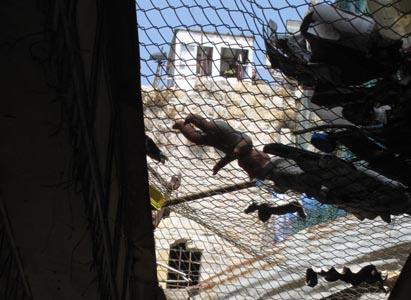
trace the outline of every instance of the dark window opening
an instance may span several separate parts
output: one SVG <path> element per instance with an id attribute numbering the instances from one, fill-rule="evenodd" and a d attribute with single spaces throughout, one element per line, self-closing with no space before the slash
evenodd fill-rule
<path id="1" fill-rule="evenodd" d="M 220 76 L 228 77 L 236 77 L 240 80 L 244 78 L 244 66 L 249 62 L 248 55 L 248 50 L 237 49 L 221 47 L 221 55 Z"/>
<path id="2" fill-rule="evenodd" d="M 212 67 L 213 59 L 212 61 L 213 53 L 213 48 L 211 47 L 206 47 L 202 46 L 197 48 L 197 67 L 196 74 L 210 76 L 212 75 Z"/>
<path id="3" fill-rule="evenodd" d="M 199 283 L 200 275 L 201 257 L 202 253 L 201 250 L 195 249 L 187 249 L 186 242 L 179 242 L 178 244 L 172 245 L 170 249 L 169 260 L 168 266 L 180 272 L 173 271 L 172 269 L 168 269 L 167 282 L 167 289 L 176 289 L 183 288 L 196 285 Z"/>

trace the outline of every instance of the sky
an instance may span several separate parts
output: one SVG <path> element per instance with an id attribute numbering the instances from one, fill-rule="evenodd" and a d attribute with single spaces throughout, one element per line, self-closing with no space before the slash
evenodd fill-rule
<path id="1" fill-rule="evenodd" d="M 254 62 L 256 64 L 259 77 L 265 79 L 269 76 L 262 67 L 265 63 L 263 52 L 265 51 L 264 42 L 262 38 L 263 26 L 267 26 L 268 20 L 272 19 L 278 24 L 278 33 L 285 32 L 286 19 L 301 20 L 308 8 L 309 0 L 208 0 L 136 0 L 138 30 L 140 46 L 142 85 L 146 85 L 153 81 L 157 63 L 149 60 L 150 54 L 159 52 L 161 48 L 168 54 L 170 44 L 172 37 L 173 30 L 179 28 L 212 31 L 237 34 L 254 35 L 255 39 L 254 45 L 255 49 Z"/>

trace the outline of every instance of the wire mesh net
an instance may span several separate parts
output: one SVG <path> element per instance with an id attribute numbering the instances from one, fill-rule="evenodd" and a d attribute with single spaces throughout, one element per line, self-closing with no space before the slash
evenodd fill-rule
<path id="1" fill-rule="evenodd" d="M 411 22 L 410 16 L 411 6 L 407 1 L 384 0 L 330 1 L 209 1 L 205 0 L 185 1 L 136 1 L 141 61 L 141 86 L 146 126 L 148 161 L 159 279 L 168 296 L 176 299 L 386 299 L 410 250 L 409 150 L 404 141 L 410 134 L 408 120 L 410 86 L 409 61 Z"/>

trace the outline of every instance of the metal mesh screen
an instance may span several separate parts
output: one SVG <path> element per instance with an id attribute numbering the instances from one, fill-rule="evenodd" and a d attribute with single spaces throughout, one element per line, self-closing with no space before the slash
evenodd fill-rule
<path id="1" fill-rule="evenodd" d="M 411 23 L 411 5 L 406 1 L 385 0 L 363 1 L 254 1 L 180 1 L 136 1 L 141 58 L 142 90 L 147 136 L 160 148 L 162 156 L 152 145 L 147 147 L 159 279 L 171 299 L 386 299 L 410 250 L 410 243 L 409 148 L 405 141 L 410 135 L 408 112 L 410 91 L 409 54 Z M 225 166 L 220 170 L 214 166 L 219 162 Z M 247 146 L 236 148 L 242 140 Z M 196 130 L 197 138 L 189 130 Z"/>

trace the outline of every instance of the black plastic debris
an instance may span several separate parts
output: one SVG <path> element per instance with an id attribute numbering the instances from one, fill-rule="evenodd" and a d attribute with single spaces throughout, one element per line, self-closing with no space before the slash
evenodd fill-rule
<path id="1" fill-rule="evenodd" d="M 264 152 L 287 159 L 289 163 L 297 166 L 304 172 L 305 176 L 294 177 L 293 185 L 303 187 L 310 186 L 310 190 L 306 190 L 306 194 L 310 194 L 318 201 L 325 204 L 332 204 L 353 214 L 360 219 L 373 219 L 379 216 L 386 222 L 391 222 L 391 215 L 399 215 L 411 212 L 411 200 L 407 189 L 403 184 L 393 181 L 370 169 L 362 166 L 357 166 L 352 163 L 331 155 L 325 155 L 276 143 L 272 143 L 264 146 Z M 293 179 L 292 172 L 288 178 L 291 182 Z M 301 188 L 291 188 L 301 193 Z M 283 169 L 285 174 L 288 169 Z"/>
<path id="2" fill-rule="evenodd" d="M 318 283 L 318 275 L 322 277 L 329 282 L 334 282 L 340 280 L 344 282 L 352 285 L 357 286 L 363 283 L 371 284 L 378 283 L 378 290 L 386 291 L 383 285 L 384 283 L 384 279 L 381 271 L 378 270 L 374 265 L 370 264 L 362 268 L 357 272 L 352 272 L 350 268 L 344 267 L 341 273 L 337 271 L 334 267 L 331 268 L 327 271 L 322 270 L 316 273 L 312 268 L 307 269 L 306 274 L 306 284 L 311 287 L 315 287 Z"/>

